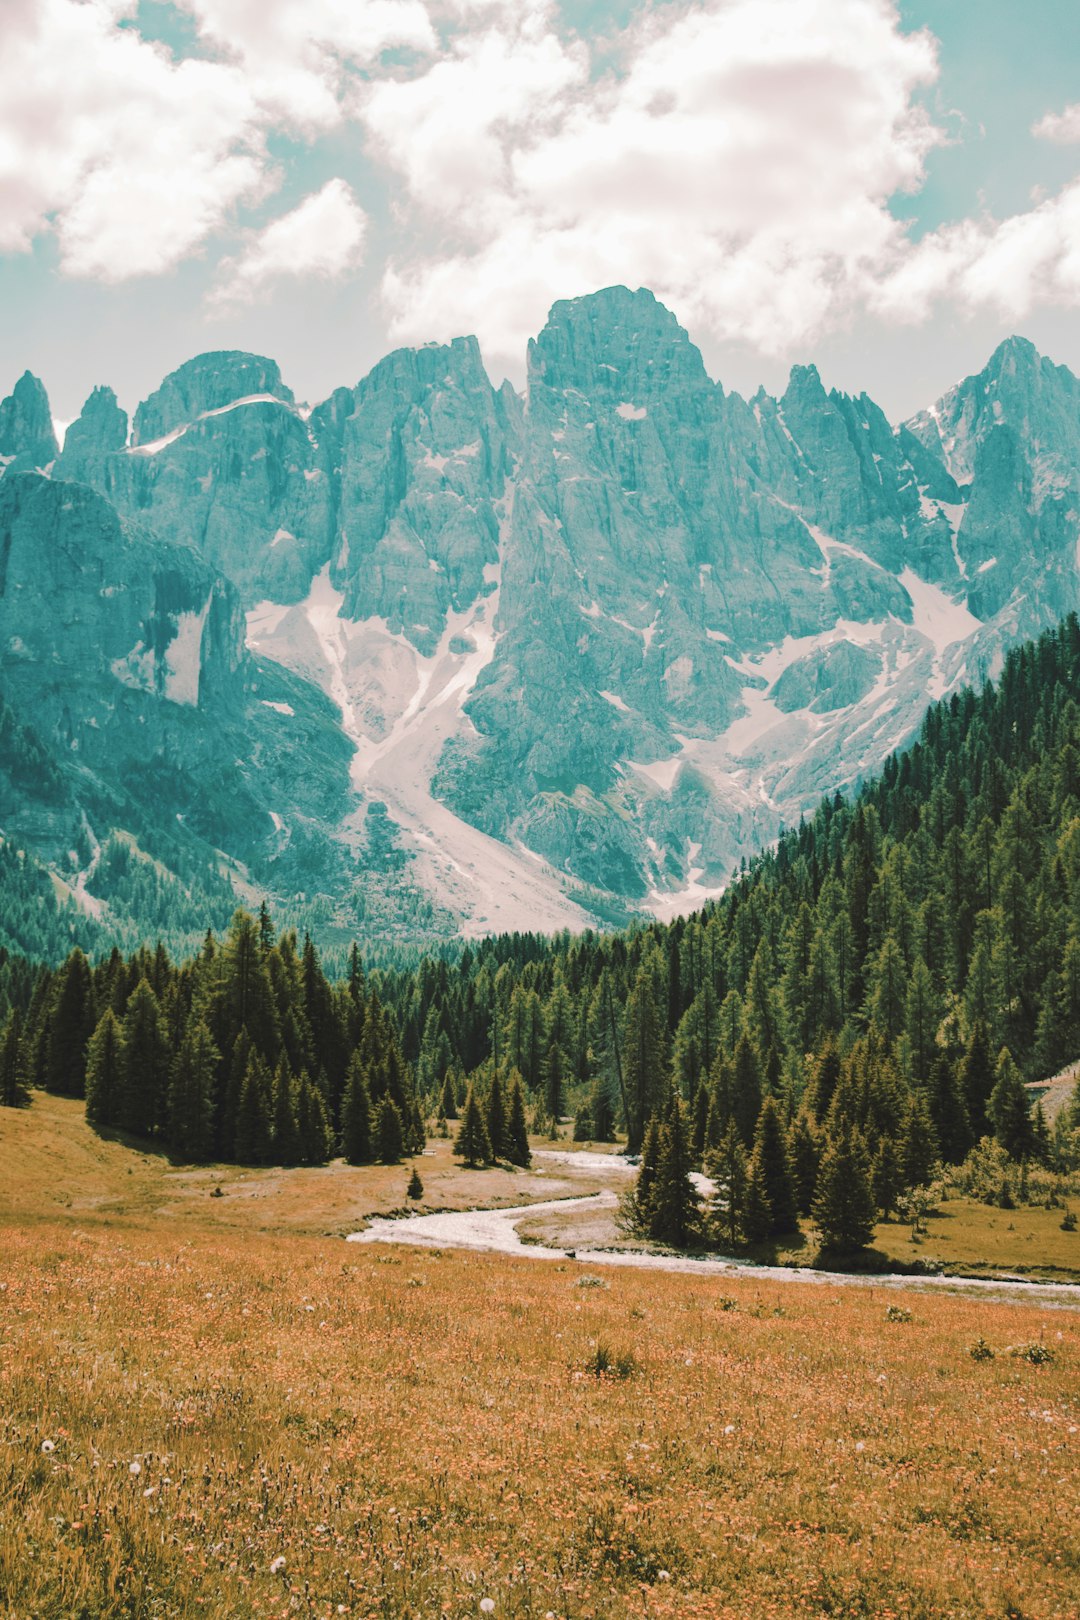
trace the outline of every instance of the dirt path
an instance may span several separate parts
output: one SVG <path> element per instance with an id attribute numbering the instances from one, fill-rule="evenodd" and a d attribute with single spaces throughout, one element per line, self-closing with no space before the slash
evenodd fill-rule
<path id="1" fill-rule="evenodd" d="M 734 1258 L 645 1253 L 631 1250 L 560 1248 L 522 1240 L 517 1227 L 527 1218 L 551 1214 L 587 1213 L 615 1208 L 618 1199 L 615 1190 L 607 1189 L 592 1196 L 521 1205 L 516 1207 L 418 1214 L 400 1219 L 373 1219 L 364 1231 L 350 1235 L 347 1242 L 404 1244 L 425 1248 L 459 1248 L 543 1260 L 575 1259 L 587 1266 L 627 1267 L 712 1277 L 751 1278 L 771 1282 L 791 1282 L 907 1290 L 940 1290 L 976 1293 L 1002 1301 L 1033 1304 L 1056 1309 L 1080 1310 L 1080 1285 L 944 1276 L 838 1273 L 806 1268 L 764 1266 Z M 625 1159 L 592 1154 L 540 1153 L 536 1154 L 566 1163 L 581 1159 L 582 1169 L 597 1170 L 596 1160 L 607 1159 L 614 1171 L 632 1169 Z"/>

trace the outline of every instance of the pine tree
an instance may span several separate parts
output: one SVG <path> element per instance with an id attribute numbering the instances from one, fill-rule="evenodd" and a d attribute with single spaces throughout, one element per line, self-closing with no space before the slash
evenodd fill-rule
<path id="1" fill-rule="evenodd" d="M 876 1212 L 872 1187 L 870 1162 L 864 1138 L 857 1129 L 849 1128 L 828 1142 L 822 1160 L 813 1208 L 813 1216 L 824 1250 L 841 1254 L 852 1253 L 868 1245 L 873 1236 Z"/>
<path id="2" fill-rule="evenodd" d="M 872 1164 L 871 1177 L 871 1186 L 874 1202 L 884 1220 L 888 1220 L 895 1211 L 901 1188 L 900 1154 L 896 1143 L 891 1137 L 882 1136 L 879 1140 Z"/>
<path id="3" fill-rule="evenodd" d="M 742 1234 L 746 1204 L 748 1169 L 745 1151 L 738 1131 L 732 1120 L 724 1132 L 721 1142 L 709 1158 L 709 1172 L 715 1188 L 710 1200 L 709 1211 L 709 1222 L 718 1240 L 733 1248 L 737 1247 Z"/>
<path id="4" fill-rule="evenodd" d="M 681 1102 L 673 1091 L 659 1133 L 655 1178 L 651 1202 L 650 1235 L 656 1240 L 677 1247 L 685 1247 L 696 1219 L 698 1208 L 697 1194 L 690 1179 L 690 1162 L 689 1147 Z"/>
<path id="5" fill-rule="evenodd" d="M 967 1108 L 956 1067 L 945 1053 L 940 1053 L 931 1066 L 927 1099 L 942 1158 L 947 1164 L 959 1164 L 972 1146 L 972 1137 Z"/>
<path id="6" fill-rule="evenodd" d="M 1018 1069 L 1007 1048 L 1002 1048 L 995 1074 L 995 1084 L 989 1100 L 988 1112 L 996 1140 L 1014 1159 L 1022 1159 L 1030 1156 L 1035 1145 L 1029 1106 L 1029 1099 Z"/>
<path id="7" fill-rule="evenodd" d="M 168 1093 L 168 1140 L 173 1150 L 183 1157 L 196 1162 L 209 1158 L 213 1150 L 213 1091 L 219 1055 L 206 1024 L 201 1020 L 187 1028 L 173 1063 Z M 88 1067 L 88 1098 L 91 1074 Z"/>
<path id="8" fill-rule="evenodd" d="M 238 1163 L 248 1165 L 262 1165 L 272 1162 L 273 1147 L 271 1127 L 271 1082 L 269 1073 L 263 1060 L 256 1050 L 251 1050 L 237 1103 L 234 1144 L 234 1156 Z"/>
<path id="9" fill-rule="evenodd" d="M 938 1160 L 938 1143 L 925 1095 L 918 1089 L 910 1095 L 901 1126 L 899 1146 L 899 1166 L 902 1183 L 905 1189 L 928 1185 Z"/>
<path id="10" fill-rule="evenodd" d="M 391 1164 L 399 1162 L 403 1154 L 403 1122 L 398 1106 L 389 1095 L 384 1095 L 375 1106 L 373 1124 L 373 1135 L 375 1154 L 380 1163 Z"/>
<path id="11" fill-rule="evenodd" d="M 660 1122 L 651 1114 L 646 1124 L 641 1150 L 639 1171 L 628 1201 L 630 1223 L 640 1232 L 647 1233 L 651 1230 L 656 1190 L 656 1183 L 660 1146 Z"/>
<path id="12" fill-rule="evenodd" d="M 272 1089 L 272 1133 L 274 1162 L 285 1167 L 299 1164 L 304 1157 L 297 1115 L 298 1100 L 294 1083 L 287 1061 L 283 1058 L 277 1065 L 274 1075 Z"/>
<path id="13" fill-rule="evenodd" d="M 976 1142 L 991 1130 L 988 1112 L 989 1099 L 995 1083 L 995 1076 L 984 1026 L 977 1022 L 972 1029 L 969 1041 L 960 1065 L 958 1079 L 966 1105 L 970 1127 Z"/>
<path id="14" fill-rule="evenodd" d="M 322 1089 L 313 1083 L 306 1072 L 301 1074 L 296 1087 L 296 1120 L 301 1162 L 308 1165 L 322 1165 L 328 1162 L 332 1152 L 333 1138 L 327 1105 Z"/>
<path id="15" fill-rule="evenodd" d="M 406 1192 L 407 1199 L 417 1200 L 423 1197 L 424 1190 L 422 1181 L 415 1166 L 413 1164 Z"/>
<path id="16" fill-rule="evenodd" d="M 22 1018 L 18 1009 L 12 1009 L 0 1033 L 0 1105 L 13 1108 L 25 1107 L 30 1101 L 30 1093 L 24 1077 L 22 1042 Z"/>
<path id="17" fill-rule="evenodd" d="M 98 1023 L 89 1043 L 86 1078 L 86 1114 L 88 1121 L 94 1124 L 107 1126 L 116 1122 L 121 1104 L 125 1072 L 122 1028 L 110 1005 L 105 1011 Z"/>
<path id="18" fill-rule="evenodd" d="M 732 1112 L 744 1142 L 749 1148 L 753 1142 L 757 1122 L 762 1103 L 761 1066 L 758 1053 L 748 1034 L 744 1031 L 735 1049 L 732 1077 Z"/>
<path id="19" fill-rule="evenodd" d="M 652 978 L 644 967 L 639 970 L 627 1002 L 622 1062 L 629 1113 L 627 1121 L 627 1151 L 632 1154 L 641 1150 L 647 1120 L 660 1102 L 664 1084 L 662 1038 Z"/>
<path id="20" fill-rule="evenodd" d="M 485 1120 L 493 1159 L 509 1157 L 508 1124 L 506 1104 L 500 1075 L 497 1069 L 493 1073 L 486 1101 Z"/>
<path id="21" fill-rule="evenodd" d="M 752 1155 L 748 1167 L 741 1223 L 744 1237 L 747 1242 L 754 1245 L 768 1241 L 773 1233 L 773 1217 L 764 1165 L 756 1155 Z"/>
<path id="22" fill-rule="evenodd" d="M 793 1175 L 785 1133 L 775 1099 L 770 1096 L 762 1104 L 757 1123 L 750 1166 L 751 1182 L 758 1174 L 769 1210 L 769 1236 L 798 1231 L 798 1219 Z"/>
<path id="23" fill-rule="evenodd" d="M 579 1106 L 574 1115 L 572 1137 L 575 1142 L 593 1142 L 592 1116 L 587 1100 Z"/>
<path id="24" fill-rule="evenodd" d="M 453 1065 L 447 1069 L 443 1080 L 440 1093 L 439 1112 L 440 1116 L 448 1121 L 456 1120 L 458 1116 L 454 1080 Z"/>
<path id="25" fill-rule="evenodd" d="M 350 1063 L 342 1105 L 341 1136 L 342 1153 L 351 1166 L 371 1163 L 375 1156 L 372 1127 L 372 1112 L 366 1074 L 360 1054 L 356 1053 Z"/>
<path id="26" fill-rule="evenodd" d="M 84 1097 L 88 1042 L 96 1023 L 92 977 L 85 954 L 77 948 L 71 952 L 59 974 L 48 1029 L 45 1088 L 52 1093 L 76 1097 Z"/>
<path id="27" fill-rule="evenodd" d="M 810 1215 L 816 1185 L 821 1149 L 818 1131 L 813 1116 L 804 1108 L 796 1116 L 788 1132 L 788 1145 L 797 1209 L 803 1215 Z"/>
<path id="28" fill-rule="evenodd" d="M 123 1081 L 117 1114 L 117 1123 L 124 1129 L 140 1136 L 149 1136 L 163 1120 L 167 1098 L 171 1064 L 167 1030 L 157 998 L 146 977 L 140 979 L 129 1000 L 123 1024 Z"/>
<path id="29" fill-rule="evenodd" d="M 511 1163 L 526 1169 L 532 1160 L 528 1139 L 524 1091 L 521 1076 L 517 1071 L 511 1071 L 510 1085 L 507 1157 Z"/>
<path id="30" fill-rule="evenodd" d="M 476 1096 L 474 1087 L 470 1085 L 468 1090 L 454 1149 L 455 1154 L 463 1160 L 466 1166 L 471 1168 L 491 1163 L 492 1151 L 484 1115 Z"/>

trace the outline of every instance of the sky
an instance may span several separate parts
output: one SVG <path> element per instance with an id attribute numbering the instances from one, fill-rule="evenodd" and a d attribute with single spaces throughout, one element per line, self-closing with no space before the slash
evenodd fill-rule
<path id="1" fill-rule="evenodd" d="M 554 301 L 616 283 L 650 287 L 677 315 L 726 389 L 781 391 L 791 364 L 816 362 L 827 385 L 869 393 L 895 421 L 928 404 L 1014 331 L 1080 372 L 1080 5 L 1072 0 L 559 0 L 0 0 L 0 394 L 28 367 L 45 380 L 57 420 L 71 420 L 94 385 L 109 383 L 129 412 L 175 366 L 205 349 L 240 348 L 274 356 L 299 398 L 314 401 L 359 379 L 391 348 L 476 333 L 492 378 L 524 384 L 526 347 Z"/>

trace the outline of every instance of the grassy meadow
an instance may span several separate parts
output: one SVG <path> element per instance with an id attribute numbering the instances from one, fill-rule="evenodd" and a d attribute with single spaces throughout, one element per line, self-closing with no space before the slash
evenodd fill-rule
<path id="1" fill-rule="evenodd" d="M 934 1616 L 1073 1620 L 1080 1611 L 1080 1314 L 1038 1301 L 1009 1304 L 971 1296 L 678 1276 L 337 1241 L 361 1213 L 401 1206 L 407 1169 L 195 1173 L 95 1137 L 69 1105 L 37 1095 L 32 1109 L 0 1120 L 0 1615 L 9 1620 L 319 1617 L 585 1617 Z M 421 1165 L 427 1206 L 549 1197 L 552 1177 L 457 1171 L 441 1148 Z"/>

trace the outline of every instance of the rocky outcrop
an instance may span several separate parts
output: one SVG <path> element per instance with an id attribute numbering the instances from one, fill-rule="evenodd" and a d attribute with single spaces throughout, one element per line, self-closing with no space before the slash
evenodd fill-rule
<path id="1" fill-rule="evenodd" d="M 58 455 L 58 446 L 52 421 L 47 393 L 40 380 L 27 370 L 15 384 L 11 394 L 0 402 L 0 473 L 12 473 L 48 467 Z"/>

